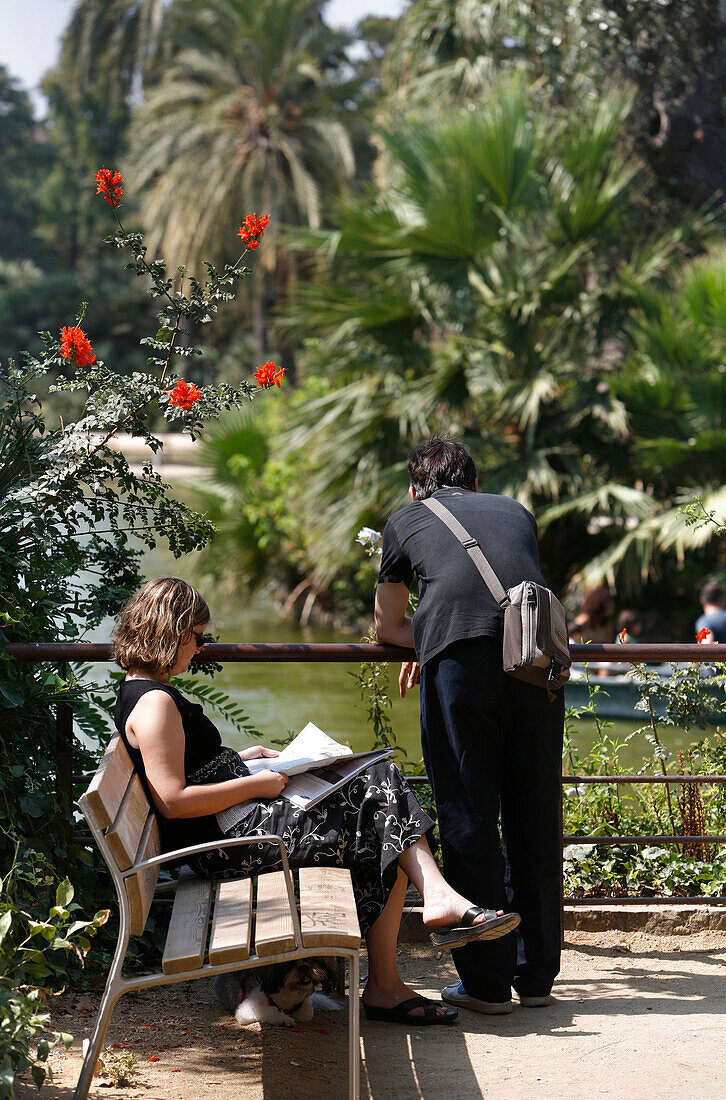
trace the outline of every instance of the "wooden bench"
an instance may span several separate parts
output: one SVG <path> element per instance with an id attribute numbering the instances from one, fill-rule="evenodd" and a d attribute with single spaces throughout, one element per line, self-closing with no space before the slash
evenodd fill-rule
<path id="1" fill-rule="evenodd" d="M 119 938 L 95 1024 L 74 1095 L 75 1100 L 85 1100 L 116 1001 L 128 991 L 279 962 L 323 955 L 340 957 L 348 963 L 349 1063 L 349 1098 L 359 1097 L 359 950 L 361 939 L 349 871 L 339 868 L 307 867 L 299 870 L 299 910 L 295 897 L 295 885 L 281 837 L 270 835 L 217 841 L 161 854 L 158 822 L 121 738 L 114 737 L 79 805 L 113 879 L 120 910 Z M 181 878 L 174 888 L 173 906 L 160 971 L 130 978 L 122 976 L 130 935 L 142 935 L 156 890 L 160 866 L 170 862 L 179 863 L 196 853 L 265 841 L 279 846 L 283 870 L 264 874 L 257 879 L 243 878 L 216 883 L 191 875 Z"/>

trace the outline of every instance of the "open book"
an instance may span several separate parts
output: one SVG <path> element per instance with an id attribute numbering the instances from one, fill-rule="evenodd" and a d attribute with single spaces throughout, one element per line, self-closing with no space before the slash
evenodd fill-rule
<path id="1" fill-rule="evenodd" d="M 354 754 L 349 747 L 336 742 L 312 723 L 308 723 L 304 728 L 276 758 L 261 758 L 245 761 L 250 773 L 254 774 L 265 769 L 284 772 L 292 778 L 280 795 L 300 808 L 307 809 L 343 785 L 371 764 L 386 758 L 393 754 L 391 749 L 383 749 Z"/>

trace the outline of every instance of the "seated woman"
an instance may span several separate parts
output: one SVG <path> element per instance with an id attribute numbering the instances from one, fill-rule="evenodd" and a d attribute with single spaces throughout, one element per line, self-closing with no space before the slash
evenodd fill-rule
<path id="1" fill-rule="evenodd" d="M 167 577 L 147 582 L 122 608 L 113 633 L 113 655 L 126 674 L 117 697 L 115 720 L 119 732 L 159 814 L 163 850 L 168 851 L 221 838 L 274 834 L 283 837 L 291 867 L 315 864 L 350 868 L 360 925 L 368 946 L 369 975 L 362 999 L 367 1018 L 422 1024 L 452 1023 L 458 1012 L 414 995 L 399 976 L 396 964 L 396 943 L 408 879 L 423 895 L 423 922 L 450 946 L 507 934 L 520 923 L 517 914 L 482 910 L 451 889 L 439 872 L 427 841 L 434 824 L 417 802 L 399 769 L 389 761 L 377 762 L 310 810 L 299 810 L 281 796 L 288 777 L 269 768 L 251 775 L 243 761 L 279 754 L 259 745 L 240 752 L 222 746 L 220 734 L 198 704 L 191 703 L 168 679 L 186 671 L 202 640 L 211 613 L 201 595 L 185 581 Z M 233 878 L 279 867 L 279 850 L 269 843 L 203 853 L 187 861 L 198 874 L 213 878 Z"/>

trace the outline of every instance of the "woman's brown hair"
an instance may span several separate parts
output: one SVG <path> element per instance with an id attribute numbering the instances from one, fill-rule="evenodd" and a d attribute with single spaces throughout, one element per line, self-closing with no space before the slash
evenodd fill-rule
<path id="1" fill-rule="evenodd" d="M 180 644 L 189 639 L 195 625 L 208 623 L 210 616 L 208 605 L 195 588 L 179 578 L 163 577 L 146 582 L 125 604 L 117 617 L 112 636 L 112 653 L 115 661 L 125 670 L 138 669 L 148 671 L 156 675 L 169 673 L 176 663 Z"/>

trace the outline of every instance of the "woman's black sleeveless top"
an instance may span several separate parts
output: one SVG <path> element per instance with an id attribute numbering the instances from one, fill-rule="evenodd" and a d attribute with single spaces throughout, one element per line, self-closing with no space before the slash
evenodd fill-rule
<path id="1" fill-rule="evenodd" d="M 161 690 L 170 695 L 180 712 L 185 739 L 184 770 L 187 783 L 200 780 L 195 775 L 219 755 L 222 745 L 219 731 L 204 713 L 201 705 L 190 702 L 176 687 L 151 680 L 123 680 L 120 685 L 115 707 L 115 725 L 141 778 L 150 803 L 154 804 L 149 789 L 141 752 L 130 745 L 125 730 L 127 719 L 142 696 L 152 690 Z M 157 810 L 160 826 L 162 850 L 167 851 L 222 838 L 222 834 L 215 816 L 173 819 L 166 818 Z"/>

